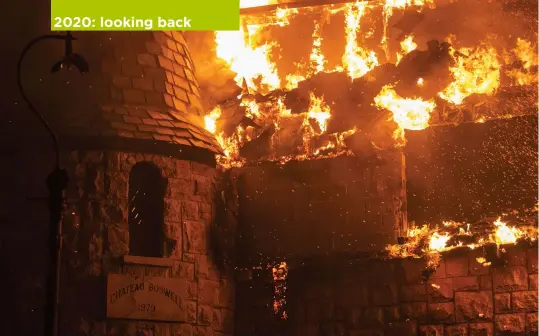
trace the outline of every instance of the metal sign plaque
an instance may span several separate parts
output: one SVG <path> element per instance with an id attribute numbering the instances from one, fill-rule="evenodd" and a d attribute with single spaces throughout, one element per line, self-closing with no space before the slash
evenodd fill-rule
<path id="1" fill-rule="evenodd" d="M 107 281 L 107 317 L 111 318 L 181 322 L 186 321 L 186 307 L 181 293 L 185 293 L 186 282 L 185 280 L 154 277 L 146 277 L 142 278 L 124 274 L 109 274 Z"/>

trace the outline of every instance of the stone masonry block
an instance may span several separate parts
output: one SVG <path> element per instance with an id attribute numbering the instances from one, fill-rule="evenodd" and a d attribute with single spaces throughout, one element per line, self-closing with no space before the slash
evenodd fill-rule
<path id="1" fill-rule="evenodd" d="M 418 327 L 416 322 L 414 321 L 406 321 L 402 322 L 397 322 L 390 325 L 388 329 L 388 333 L 389 335 L 402 336 L 416 336 L 418 332 Z M 340 333 L 343 334 L 345 333 Z"/>
<path id="2" fill-rule="evenodd" d="M 164 225 L 164 235 L 167 239 L 175 241 L 176 243 L 181 245 L 182 239 L 182 227 L 181 223 L 177 222 L 165 222 Z"/>
<path id="3" fill-rule="evenodd" d="M 526 330 L 529 334 L 538 332 L 538 313 L 536 312 L 532 313 L 530 313 L 526 314 Z"/>
<path id="4" fill-rule="evenodd" d="M 172 268 L 171 273 L 171 277 L 175 278 L 179 278 L 191 280 L 194 280 L 194 264 L 192 263 L 181 261 L 175 261 Z"/>
<path id="5" fill-rule="evenodd" d="M 451 301 L 446 303 L 437 303 L 428 305 L 428 318 L 430 322 L 437 323 L 451 323 L 455 322 L 454 305 Z"/>
<path id="6" fill-rule="evenodd" d="M 496 315 L 495 320 L 495 327 L 497 332 L 516 333 L 523 333 L 525 330 L 525 314 L 508 314 Z"/>
<path id="7" fill-rule="evenodd" d="M 113 257 L 118 257 L 129 254 L 129 233 L 127 228 L 122 226 L 113 225 L 109 225 L 108 228 L 107 233 L 108 249 Z"/>
<path id="8" fill-rule="evenodd" d="M 208 305 L 214 307 L 219 307 L 219 302 L 220 282 L 201 278 L 198 279 L 199 295 L 199 304 Z"/>
<path id="9" fill-rule="evenodd" d="M 484 276 L 480 276 L 480 289 L 483 290 L 491 290 L 493 286 L 492 281 L 492 277 L 488 275 L 482 275 Z"/>
<path id="10" fill-rule="evenodd" d="M 538 308 L 538 294 L 536 290 L 531 291 L 513 292 L 511 295 L 511 302 L 513 310 L 518 311 L 537 312 Z"/>
<path id="11" fill-rule="evenodd" d="M 509 267 L 501 268 L 496 268 L 493 273 L 493 283 L 494 291 L 497 292 L 525 290 L 528 288 L 528 274 L 527 269 L 523 266 L 513 266 Z"/>
<path id="12" fill-rule="evenodd" d="M 496 313 L 506 313 L 511 312 L 511 295 L 508 293 L 500 293 L 494 295 L 494 308 Z"/>
<path id="13" fill-rule="evenodd" d="M 469 261 L 468 256 L 451 256 L 444 259 L 445 263 L 446 277 L 459 277 L 468 275 Z"/>
<path id="14" fill-rule="evenodd" d="M 185 300 L 181 302 L 183 307 L 184 306 L 186 314 L 186 322 L 191 323 L 196 323 L 197 321 L 197 301 Z"/>
<path id="15" fill-rule="evenodd" d="M 530 274 L 529 277 L 529 289 L 537 291 L 538 289 L 538 274 Z"/>
<path id="16" fill-rule="evenodd" d="M 364 309 L 362 317 L 360 321 L 360 325 L 367 326 L 381 326 L 384 324 L 383 309 L 378 307 L 369 307 L 369 308 Z"/>
<path id="17" fill-rule="evenodd" d="M 520 246 L 511 245 L 504 248 L 506 252 L 505 251 L 503 258 L 508 262 L 506 263 L 510 266 L 526 266 L 526 251 L 521 248 Z"/>
<path id="18" fill-rule="evenodd" d="M 191 201 L 183 201 L 182 204 L 182 215 L 183 219 L 188 220 L 198 220 L 200 219 L 199 212 L 199 205 L 197 202 Z"/>
<path id="19" fill-rule="evenodd" d="M 165 221 L 174 222 L 181 222 L 182 218 L 182 204 L 180 200 L 173 199 L 169 198 L 165 198 L 164 201 L 164 217 Z"/>
<path id="20" fill-rule="evenodd" d="M 405 259 L 400 264 L 402 272 L 403 281 L 406 283 L 417 283 L 421 281 L 421 274 L 425 266 L 424 261 L 415 259 L 413 260 Z"/>
<path id="21" fill-rule="evenodd" d="M 201 277 L 213 280 L 220 280 L 220 275 L 218 270 L 210 256 L 204 255 L 194 255 L 195 267 L 195 277 Z"/>
<path id="22" fill-rule="evenodd" d="M 109 182 L 109 187 L 107 191 L 107 195 L 111 198 L 120 199 L 127 199 L 128 189 L 129 174 L 122 172 L 111 172 L 106 174 Z"/>
<path id="23" fill-rule="evenodd" d="M 430 281 L 427 285 L 429 303 L 430 302 L 434 303 L 451 301 L 453 298 L 453 279 L 447 278 L 449 279 L 439 279 Z"/>
<path id="24" fill-rule="evenodd" d="M 184 252 L 203 254 L 207 251 L 207 229 L 204 223 L 199 221 L 192 221 L 184 220 L 183 223 L 183 248 Z"/>
<path id="25" fill-rule="evenodd" d="M 418 284 L 416 285 L 405 285 L 401 286 L 400 291 L 400 300 L 403 302 L 427 301 L 427 292 L 425 284 Z"/>
<path id="26" fill-rule="evenodd" d="M 347 308 L 366 307 L 369 305 L 369 293 L 368 289 L 365 285 L 359 284 L 351 288 L 348 286 L 342 286 L 335 288 L 334 293 L 335 298 L 335 302 L 340 306 Z"/>
<path id="27" fill-rule="evenodd" d="M 168 181 L 168 184 L 165 196 L 168 198 L 176 199 L 177 200 L 184 199 L 193 195 L 193 186 L 192 181 L 183 179 L 174 179 L 170 178 Z"/>
<path id="28" fill-rule="evenodd" d="M 443 325 L 423 325 L 425 326 L 420 326 L 420 331 L 419 335 L 422 336 L 443 336 Z"/>
<path id="29" fill-rule="evenodd" d="M 493 336 L 494 334 L 494 328 L 493 323 L 471 323 L 469 326 L 469 332 L 470 336 Z"/>
<path id="30" fill-rule="evenodd" d="M 493 304 L 492 293 L 489 291 L 483 291 L 479 292 L 459 292 L 455 293 L 455 310 L 457 323 L 458 322 L 472 321 L 480 319 L 492 319 L 494 309 Z"/>
<path id="31" fill-rule="evenodd" d="M 459 325 L 446 326 L 444 332 L 444 336 L 468 336 L 468 325 L 466 324 L 457 324 Z"/>
<path id="32" fill-rule="evenodd" d="M 480 286 L 479 285 L 479 280 L 477 276 L 469 276 L 467 277 L 459 277 L 453 278 L 453 286 L 455 291 L 474 291 L 479 290 Z"/>
<path id="33" fill-rule="evenodd" d="M 378 286 L 372 288 L 372 298 L 374 305 L 381 306 L 385 306 L 395 304 L 398 302 L 398 297 L 397 288 L 395 284 L 388 284 L 384 285 Z"/>
<path id="34" fill-rule="evenodd" d="M 393 306 L 389 307 L 384 307 L 384 318 L 385 322 L 394 322 L 399 320 L 400 318 L 400 314 L 399 307 L 397 306 Z"/>
<path id="35" fill-rule="evenodd" d="M 527 260 L 528 272 L 531 273 L 537 273 L 538 271 L 538 249 L 536 248 L 531 248 L 533 249 L 528 249 L 526 253 L 527 255 Z"/>
<path id="36" fill-rule="evenodd" d="M 128 215 L 128 205 L 126 201 L 111 201 L 107 200 L 98 205 L 99 211 L 99 219 L 105 223 L 111 223 L 118 224 L 127 223 Z"/>
<path id="37" fill-rule="evenodd" d="M 426 323 L 427 319 L 427 304 L 422 302 L 415 302 L 413 303 L 406 303 L 400 305 L 400 314 L 403 319 L 416 320 L 421 323 Z"/>
<path id="38" fill-rule="evenodd" d="M 213 326 L 221 323 L 220 320 L 220 313 L 218 309 L 215 309 L 207 305 L 199 304 L 198 307 L 197 320 L 198 324 L 205 326 L 211 326 L 213 329 Z"/>
<path id="39" fill-rule="evenodd" d="M 446 277 L 446 272 L 445 261 L 442 259 L 439 263 L 438 267 L 436 268 L 434 272 L 430 277 L 430 279 L 441 279 Z"/>

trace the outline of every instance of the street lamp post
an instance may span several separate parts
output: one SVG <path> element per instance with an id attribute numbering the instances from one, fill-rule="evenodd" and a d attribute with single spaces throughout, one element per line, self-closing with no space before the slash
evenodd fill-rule
<path id="1" fill-rule="evenodd" d="M 25 92 L 22 84 L 21 69 L 24 58 L 29 50 L 40 41 L 52 39 L 65 41 L 65 53 L 63 58 L 52 66 L 51 72 L 56 72 L 65 67 L 70 68 L 74 66 L 83 74 L 89 70 L 87 62 L 80 55 L 72 53 L 72 42 L 76 39 L 68 32 L 64 35 L 42 35 L 30 41 L 23 50 L 19 58 L 17 68 L 17 81 L 19 90 L 23 99 L 31 111 L 39 120 L 47 130 L 53 141 L 55 156 L 55 167 L 48 177 L 46 183 L 49 191 L 48 202 L 50 227 L 49 230 L 49 248 L 50 252 L 49 269 L 47 284 L 47 292 L 46 303 L 44 312 L 45 322 L 45 336 L 58 336 L 58 311 L 60 278 L 62 243 L 62 221 L 64 213 L 64 196 L 65 190 L 69 181 L 67 171 L 60 167 L 60 154 L 57 136 L 49 124 L 37 110 L 28 98 Z"/>

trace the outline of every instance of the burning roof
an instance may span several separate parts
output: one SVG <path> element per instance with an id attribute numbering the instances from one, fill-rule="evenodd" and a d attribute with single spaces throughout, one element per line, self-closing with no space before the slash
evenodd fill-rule
<path id="1" fill-rule="evenodd" d="M 388 0 L 379 3 L 362 1 L 311 7 L 277 6 L 272 15 L 244 16 L 241 31 L 216 32 L 214 36 L 215 54 L 205 68 L 214 67 L 206 83 L 210 111 L 205 119 L 207 130 L 214 133 L 225 153 L 219 160 L 224 167 L 241 165 L 248 161 L 270 160 L 284 162 L 293 159 L 305 159 L 341 155 L 352 155 L 405 145 L 405 130 L 420 130 L 432 125 L 469 121 L 482 122 L 492 118 L 505 118 L 529 113 L 525 106 L 536 106 L 537 60 L 536 45 L 537 33 L 525 28 L 515 28 L 509 23 L 522 18 L 504 17 L 507 24 L 496 27 L 490 26 L 504 15 L 502 5 L 485 4 L 491 10 L 486 14 L 459 2 L 445 3 L 440 0 Z M 268 0 L 242 1 L 242 8 L 272 4 Z M 444 23 L 443 15 L 453 17 L 451 24 Z M 197 71 L 204 87 L 204 71 Z M 462 22 L 454 23 L 457 15 Z M 220 67 L 218 76 L 214 70 Z"/>

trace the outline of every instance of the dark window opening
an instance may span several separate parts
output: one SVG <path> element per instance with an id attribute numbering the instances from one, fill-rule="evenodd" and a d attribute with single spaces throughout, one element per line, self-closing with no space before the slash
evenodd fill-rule
<path id="1" fill-rule="evenodd" d="M 152 257 L 163 257 L 164 247 L 163 226 L 164 228 L 164 198 L 165 186 L 164 179 L 161 175 L 160 169 L 151 163 L 145 162 L 138 163 L 132 168 L 129 179 L 129 224 L 130 240 L 129 245 L 130 255 Z"/>

